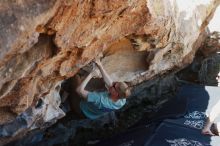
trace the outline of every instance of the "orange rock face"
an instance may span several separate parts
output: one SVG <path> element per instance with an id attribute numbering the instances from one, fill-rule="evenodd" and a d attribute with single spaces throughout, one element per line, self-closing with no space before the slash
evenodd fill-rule
<path id="1" fill-rule="evenodd" d="M 43 95 L 48 93 L 57 81 L 63 80 L 72 76 L 82 67 L 92 60 L 96 55 L 109 47 L 116 41 L 130 34 L 140 32 L 150 15 L 147 9 L 145 1 L 139 1 L 133 5 L 130 4 L 126 1 L 96 1 L 92 2 L 86 1 L 81 2 L 75 1 L 70 2 L 64 1 L 60 3 L 55 1 L 47 2 L 41 1 L 37 2 L 31 1 L 20 1 L 13 3 L 7 2 L 1 3 L 1 19 L 7 22 L 2 24 L 1 46 L 1 80 L 0 84 L 1 90 L 0 107 L 3 108 L 7 107 L 11 112 L 18 114 L 24 111 L 25 109 L 34 104 L 33 102 Z M 5 31 L 12 31 L 7 36 Z M 33 14 L 28 11 L 33 12 Z"/>
<path id="2" fill-rule="evenodd" d="M 152 78 L 156 75 L 161 74 L 173 69 L 174 71 L 184 67 L 191 62 L 198 47 L 198 38 L 205 28 L 205 24 L 217 6 L 217 2 L 213 1 L 208 5 L 200 9 L 199 2 L 192 11 L 197 13 L 197 9 L 207 10 L 207 13 L 195 19 L 193 14 L 187 20 L 182 16 L 183 9 L 172 11 L 172 1 L 165 2 L 148 0 L 81 0 L 52 0 L 48 1 L 42 0 L 18 0 L 16 1 L 6 1 L 0 2 L 0 98 L 0 111 L 8 111 L 0 115 L 0 122 L 3 123 L 14 119 L 19 114 L 23 112 L 29 107 L 34 106 L 37 100 L 48 95 L 58 82 L 74 76 L 81 68 L 85 66 L 101 53 L 105 55 L 103 62 L 104 66 L 115 80 L 121 80 L 129 82 L 131 86 Z M 201 25 L 194 26 L 197 19 L 201 19 Z M 181 15 L 173 15 L 177 12 Z M 187 24 L 188 20 L 192 22 Z M 185 26 L 186 24 L 190 27 Z M 187 37 L 192 36 L 192 38 Z"/>

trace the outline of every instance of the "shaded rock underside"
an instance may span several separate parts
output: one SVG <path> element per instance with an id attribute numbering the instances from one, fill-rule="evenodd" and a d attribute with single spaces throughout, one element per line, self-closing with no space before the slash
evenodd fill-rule
<path id="1" fill-rule="evenodd" d="M 105 56 L 101 61 L 108 72 L 114 80 L 126 81 L 131 86 L 135 86 L 144 81 L 154 78 L 158 75 L 179 70 L 192 62 L 196 51 L 204 39 L 205 34 L 205 29 L 215 10 L 219 3 L 217 0 L 213 0 L 206 3 L 202 0 L 187 3 L 189 9 L 186 10 L 181 7 L 182 0 L 177 1 L 165 0 L 161 1 L 149 0 L 113 0 L 109 1 L 97 0 L 59 0 L 44 1 L 42 0 L 21 0 L 13 1 L 1 1 L 0 4 L 0 80 L 0 123 L 2 124 L 14 120 L 16 116 L 22 113 L 29 108 L 34 107 L 39 99 L 45 99 L 46 104 L 42 112 L 46 113 L 47 105 L 53 105 L 58 112 L 60 102 L 53 102 L 53 92 L 57 91 L 57 86 L 60 82 L 73 76 L 81 69 L 87 70 L 90 66 L 90 62 L 101 53 Z M 44 117 L 47 114 L 41 114 L 45 122 L 52 119 Z M 60 114 L 54 115 L 54 119 L 60 118 Z"/>

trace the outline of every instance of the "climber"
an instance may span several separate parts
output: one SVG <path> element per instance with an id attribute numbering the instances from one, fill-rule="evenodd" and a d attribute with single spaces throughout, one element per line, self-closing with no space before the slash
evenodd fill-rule
<path id="1" fill-rule="evenodd" d="M 220 115 L 220 99 L 212 108 L 210 112 L 208 117 L 207 118 L 206 123 L 202 131 L 203 134 L 212 135 L 212 136 L 217 135 L 219 136 L 220 128 L 220 122 L 214 123 L 215 119 Z M 220 86 L 220 72 L 219 72 L 216 78 L 217 82 L 218 82 L 218 86 Z"/>
<path id="2" fill-rule="evenodd" d="M 91 119 L 95 119 L 109 112 L 117 110 L 121 108 L 125 105 L 126 101 L 126 98 L 131 95 L 130 89 L 126 83 L 122 82 L 113 82 L 112 80 L 103 67 L 100 61 L 100 59 L 95 60 L 96 67 L 98 67 L 89 74 L 76 89 L 76 92 L 81 96 L 83 100 L 80 101 L 80 105 L 81 113 L 82 114 L 87 118 Z M 108 90 L 103 92 L 98 92 L 96 91 L 92 92 L 85 90 L 85 88 L 90 79 L 97 76 L 101 78 L 101 74 L 103 78 Z"/>

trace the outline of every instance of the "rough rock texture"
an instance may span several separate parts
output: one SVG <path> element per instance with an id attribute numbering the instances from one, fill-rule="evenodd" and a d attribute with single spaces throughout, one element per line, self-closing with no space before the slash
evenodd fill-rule
<path id="1" fill-rule="evenodd" d="M 50 87 L 41 83 L 43 83 L 43 78 L 35 72 L 35 69 L 39 71 L 38 66 L 42 62 L 46 61 L 51 55 L 52 51 L 50 47 L 51 41 L 48 37 L 44 38 L 39 36 L 39 33 L 35 32 L 38 25 L 45 25 L 50 18 L 55 15 L 56 10 L 59 5 L 55 0 L 46 3 L 42 0 L 38 1 L 33 0 L 29 1 L 21 1 L 2 1 L 0 4 L 0 17 L 1 21 L 0 26 L 0 47 L 1 51 L 0 56 L 0 105 L 1 108 L 8 108 L 8 111 L 12 111 L 17 114 L 21 113 L 31 105 L 36 93 L 40 94 L 48 92 Z"/>
<path id="2" fill-rule="evenodd" d="M 203 46 L 200 50 L 202 51 L 205 56 L 210 56 L 208 55 L 213 54 L 219 51 L 220 47 L 220 40 L 219 42 L 220 36 L 220 27 L 219 23 L 220 13 L 220 5 L 216 10 L 213 17 L 208 26 L 208 31 L 210 34 L 206 39 Z"/>
<path id="3" fill-rule="evenodd" d="M 80 68 L 85 66 L 100 53 L 104 53 L 103 63 L 107 70 L 115 80 L 123 80 L 134 86 L 145 80 L 151 79 L 159 75 L 171 71 L 176 71 L 191 63 L 195 53 L 203 40 L 205 29 L 220 2 L 217 0 L 193 0 L 189 1 L 181 0 L 113 0 L 109 1 L 97 0 L 53 0 L 49 1 L 41 0 L 6 0 L 0 2 L 0 74 L 0 113 L 0 123 L 3 123 L 14 120 L 16 116 L 22 113 L 30 107 L 34 107 L 40 98 L 47 98 L 55 88 L 57 83 L 72 76 L 78 72 Z M 59 118 L 55 115 L 51 120 Z M 59 107 L 59 102 L 55 105 Z"/>

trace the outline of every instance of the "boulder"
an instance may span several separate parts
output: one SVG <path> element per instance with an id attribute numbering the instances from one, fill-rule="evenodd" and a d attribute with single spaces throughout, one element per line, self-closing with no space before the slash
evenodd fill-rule
<path id="1" fill-rule="evenodd" d="M 101 62 L 114 80 L 119 80 L 128 82 L 130 86 L 134 86 L 163 74 L 178 71 L 191 63 L 196 52 L 206 36 L 206 28 L 220 2 L 217 0 L 193 0 L 189 1 L 181 0 L 113 0 L 109 1 L 97 0 L 88 1 L 62 0 L 53 0 L 49 1 L 41 0 L 19 0 L 15 1 L 1 1 L 0 4 L 0 98 L 0 112 L 5 111 L 0 117 L 0 123 L 2 124 L 15 121 L 17 116 L 25 113 L 30 109 L 35 109 L 40 98 L 53 107 L 56 98 L 52 92 L 55 91 L 57 84 L 73 76 L 81 69 L 86 66 L 95 58 L 101 54 L 105 55 Z M 33 114 L 32 120 L 36 116 L 53 122 L 64 115 L 58 106 L 61 102 L 57 102 L 55 108 L 51 111 L 42 110 L 42 112 L 51 112 L 57 110 L 57 114 Z M 44 121 L 36 126 L 40 127 L 44 125 Z"/>

